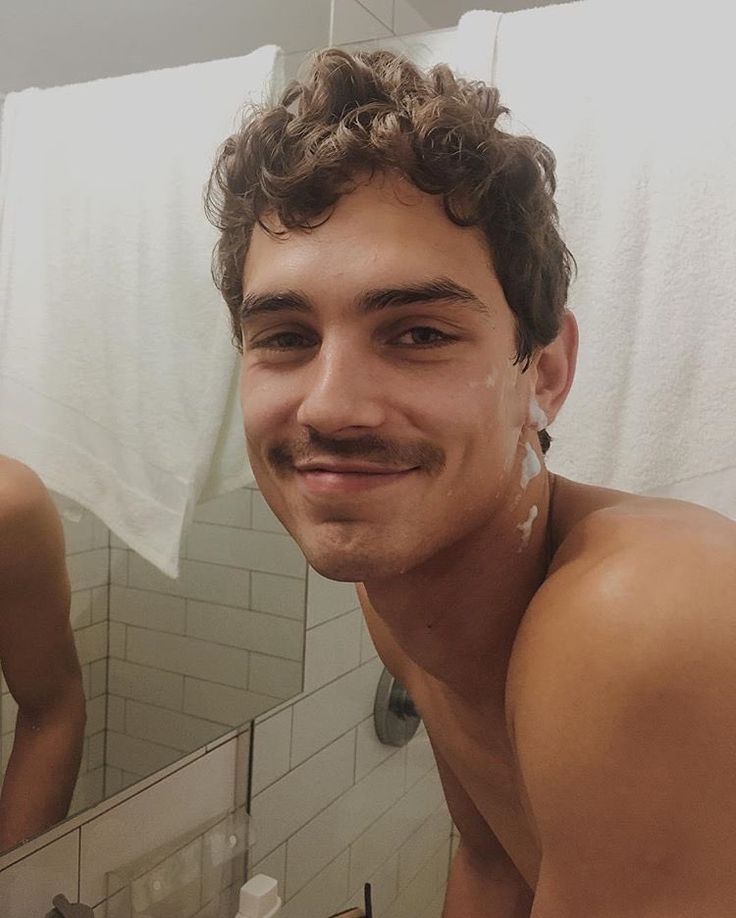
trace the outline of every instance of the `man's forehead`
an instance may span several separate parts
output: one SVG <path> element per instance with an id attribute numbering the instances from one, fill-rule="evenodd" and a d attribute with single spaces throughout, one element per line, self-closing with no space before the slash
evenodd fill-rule
<path id="1" fill-rule="evenodd" d="M 463 305 L 491 320 L 506 303 L 485 237 L 479 227 L 458 226 L 447 217 L 441 195 L 429 195 L 401 177 L 379 173 L 338 199 L 334 208 L 315 217 L 314 227 L 285 229 L 273 213 L 263 227 L 256 225 L 243 267 L 243 318 L 289 308 L 306 313 L 321 305 L 333 302 L 365 314 L 392 306 L 436 302 L 455 308 Z"/>
<path id="2" fill-rule="evenodd" d="M 440 196 L 431 196 L 410 186 L 411 199 L 396 196 L 387 183 L 366 184 L 339 199 L 333 209 L 316 216 L 312 228 L 285 228 L 273 214 L 263 219 L 265 227 L 255 225 L 244 264 L 243 283 L 244 289 L 300 284 L 302 278 L 327 273 L 336 281 L 352 282 L 357 289 L 385 280 L 408 282 L 420 277 L 447 275 L 462 283 L 467 279 L 469 287 L 496 279 L 486 239 L 478 227 L 460 227 L 446 216 Z"/>

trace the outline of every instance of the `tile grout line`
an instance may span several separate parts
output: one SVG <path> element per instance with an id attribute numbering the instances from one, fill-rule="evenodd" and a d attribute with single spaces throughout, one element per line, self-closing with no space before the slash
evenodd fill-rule
<path id="1" fill-rule="evenodd" d="M 104 800 L 107 796 L 108 772 L 108 727 L 110 670 L 111 648 L 111 597 L 112 575 L 112 555 L 111 530 L 107 526 L 108 558 L 108 575 L 106 589 L 107 604 L 106 613 L 107 637 L 107 651 L 105 671 L 105 711 L 103 747 L 103 775 L 102 796 Z M 129 563 L 129 559 L 126 551 L 126 561 L 125 578 L 127 586 Z M 81 831 L 80 833 L 80 846 L 81 844 Z"/>
<path id="2" fill-rule="evenodd" d="M 330 801 L 304 823 L 293 831 L 289 836 L 278 843 L 275 847 L 259 858 L 260 861 L 269 856 L 282 845 L 288 846 L 288 842 L 311 823 L 320 816 L 358 785 L 354 783 L 349 786 L 341 793 Z M 336 855 L 337 858 L 346 850 L 350 849 L 353 843 L 359 839 L 363 834 L 371 829 L 380 819 L 384 817 L 397 802 L 406 795 L 406 791 L 401 789 L 397 798 L 386 805 L 385 809 L 380 812 L 371 822 Z M 311 877 L 303 886 L 298 889 L 296 894 L 302 890 L 315 877 Z M 386 760 L 377 767 L 377 768 L 384 764 Z M 350 731 L 346 731 L 343 737 Z M 353 727 L 350 729 L 354 730 L 357 728 Z M 288 847 L 285 849 L 288 851 Z"/>
<path id="3" fill-rule="evenodd" d="M 247 881 L 250 872 L 251 866 L 251 848 L 250 841 L 251 825 L 250 827 L 254 761 L 255 739 L 255 720 L 251 720 L 249 730 L 247 780 L 245 807 L 246 817 L 244 863 L 245 877 Z M 236 737 L 236 774 L 237 776 L 238 754 L 238 741 L 240 737 Z M 235 792 L 237 796 L 237 787 Z"/>
<path id="4" fill-rule="evenodd" d="M 268 615 L 272 617 L 296 622 L 300 620 L 299 617 L 253 608 L 249 605 L 248 607 L 219 602 L 215 603 L 195 597 L 190 597 L 175 593 L 169 593 L 164 591 L 142 587 L 127 586 L 123 587 L 116 584 L 118 588 L 133 592 L 152 594 L 156 596 L 163 596 L 225 609 L 238 612 L 246 611 L 259 615 Z M 269 573 L 245 568 L 230 568 L 228 569 L 247 573 Z M 288 579 L 301 582 L 302 577 L 288 577 Z M 161 631 L 161 629 L 149 628 L 147 630 Z M 147 627 L 142 625 L 135 625 L 135 627 Z M 166 633 L 183 633 L 181 632 L 162 632 Z M 289 576 L 287 575 L 269 575 L 273 576 Z M 208 565 L 211 562 L 200 562 Z"/>
<path id="5" fill-rule="evenodd" d="M 381 19 L 360 0 L 355 0 L 364 10 L 370 16 L 379 24 L 383 27 L 388 29 L 393 33 L 393 29 L 392 25 L 389 25 Z M 394 4 L 392 4 L 392 24 L 393 22 L 393 14 Z M 383 37 L 389 37 L 388 35 Z"/>
<path id="6" fill-rule="evenodd" d="M 78 903 L 81 899 L 81 826 L 76 830 L 78 835 L 77 842 L 77 880 L 76 899 Z"/>
<path id="7" fill-rule="evenodd" d="M 260 856 L 259 861 L 272 854 L 282 845 L 286 845 L 291 839 L 314 820 L 325 812 L 331 806 L 342 798 L 346 794 L 356 786 L 350 783 L 343 791 L 333 798 L 318 811 L 308 818 L 306 822 L 297 827 L 290 835 L 280 841 L 272 848 Z M 351 730 L 347 730 L 339 739 L 343 738 Z"/>
<path id="8" fill-rule="evenodd" d="M 363 723 L 371 719 L 372 715 L 370 714 L 360 720 L 348 728 L 331 740 L 311 753 L 305 758 L 292 766 L 293 724 L 293 716 L 294 708 L 300 702 L 298 701 L 288 707 L 276 713 L 280 714 L 287 710 L 291 710 L 292 714 L 291 721 L 291 726 L 289 734 L 290 738 L 289 759 L 290 766 L 288 770 L 259 790 L 256 796 L 272 786 L 291 772 L 300 767 L 333 744 L 345 736 L 352 730 L 356 730 Z M 320 688 L 315 690 L 313 694 L 341 679 L 353 673 L 368 663 L 359 666 L 338 677 Z M 361 780 L 366 777 L 387 760 L 386 758 L 359 779 Z M 269 717 L 259 723 L 265 723 L 272 718 Z M 389 759 L 390 753 L 387 757 Z"/>
<path id="9" fill-rule="evenodd" d="M 353 608 L 340 612 L 329 618 L 311 625 L 306 625 L 306 631 L 309 632 L 330 624 L 346 616 L 358 612 L 362 612 L 359 605 Z"/>

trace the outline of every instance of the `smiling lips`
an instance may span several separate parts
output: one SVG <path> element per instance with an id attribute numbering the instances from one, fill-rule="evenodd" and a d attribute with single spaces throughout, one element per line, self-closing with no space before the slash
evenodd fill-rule
<path id="1" fill-rule="evenodd" d="M 399 480 L 417 468 L 401 469 L 376 465 L 371 463 L 322 461 L 312 461 L 296 465 L 295 468 L 304 487 L 309 493 L 352 493 L 376 488 Z"/>

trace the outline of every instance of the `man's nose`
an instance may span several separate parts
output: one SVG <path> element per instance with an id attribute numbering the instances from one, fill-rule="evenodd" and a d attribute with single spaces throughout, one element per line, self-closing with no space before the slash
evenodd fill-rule
<path id="1" fill-rule="evenodd" d="M 326 347 L 324 345 L 310 367 L 306 382 L 306 391 L 297 412 L 297 421 L 302 425 L 311 427 L 326 435 L 334 434 L 348 428 L 376 428 L 385 421 L 385 412 L 380 373 L 368 356 L 358 353 L 355 348 L 334 346 Z"/>

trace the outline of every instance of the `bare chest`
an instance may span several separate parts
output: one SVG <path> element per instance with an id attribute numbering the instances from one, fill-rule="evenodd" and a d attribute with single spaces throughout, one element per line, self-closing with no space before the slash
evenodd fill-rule
<path id="1" fill-rule="evenodd" d="M 422 685 L 414 685 L 410 692 L 421 714 L 432 743 L 448 764 L 459 782 L 520 873 L 532 889 L 536 888 L 541 858 L 541 852 L 530 806 L 516 762 L 502 711 L 498 714 L 464 710 L 456 705 L 452 706 Z"/>

